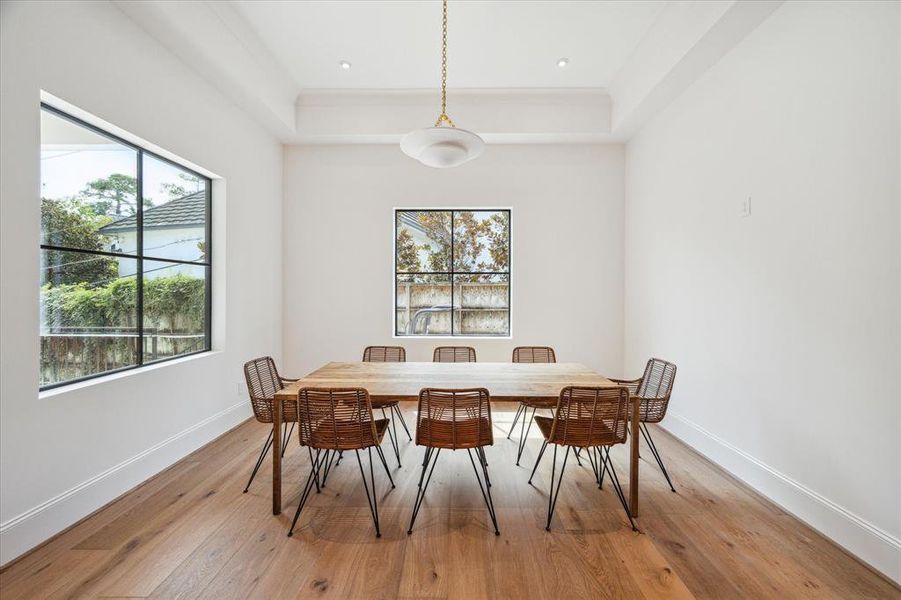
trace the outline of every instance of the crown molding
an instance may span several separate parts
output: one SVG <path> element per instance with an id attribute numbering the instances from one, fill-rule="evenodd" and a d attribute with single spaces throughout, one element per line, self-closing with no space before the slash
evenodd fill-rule
<path id="1" fill-rule="evenodd" d="M 448 110 L 457 124 L 478 133 L 491 143 L 587 143 L 627 141 L 742 40 L 782 4 L 784 0 L 737 0 L 717 2 L 688 2 L 672 0 L 659 12 L 653 25 L 607 89 L 596 88 L 482 89 L 450 89 Z M 285 144 L 396 143 L 405 132 L 433 124 L 438 114 L 438 89 L 301 89 L 241 15 L 230 3 L 205 0 L 186 2 L 112 0 L 118 8 Z"/>
<path id="2" fill-rule="evenodd" d="M 458 126 L 474 131 L 491 143 L 594 143 L 612 140 L 610 133 L 611 99 L 604 89 L 468 89 L 448 91 L 448 112 Z M 439 96 L 437 90 L 308 90 L 299 95 L 296 104 L 297 132 L 291 141 L 302 144 L 367 143 L 395 144 L 409 131 L 433 125 L 439 112 Z"/>

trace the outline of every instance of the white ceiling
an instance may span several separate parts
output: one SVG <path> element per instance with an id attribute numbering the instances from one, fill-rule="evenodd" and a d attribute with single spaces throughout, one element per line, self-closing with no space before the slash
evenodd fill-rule
<path id="1" fill-rule="evenodd" d="M 449 7 L 449 88 L 563 88 L 606 87 L 638 46 L 666 1 L 477 1 L 451 0 Z M 300 89 L 402 89 L 433 88 L 439 85 L 441 18 L 441 1 L 429 0 L 387 1 L 303 1 L 233 0 L 233 6 Z M 570 58 L 570 64 L 562 70 L 556 63 L 560 57 Z M 344 71 L 338 66 L 341 60 L 351 61 L 352 69 Z"/>
<path id="2" fill-rule="evenodd" d="M 589 143 L 625 141 L 776 10 L 785 0 L 547 1 L 450 0 L 449 113 L 461 127 L 475 129 L 488 143 Z M 112 0 L 126 15 L 285 143 L 318 144 L 353 143 L 396 143 L 407 131 L 433 123 L 439 111 L 441 4 L 438 0 L 370 1 L 170 0 Z M 557 59 L 566 56 L 571 62 L 566 69 L 557 68 Z M 352 61 L 353 69 L 341 70 L 340 60 Z"/>

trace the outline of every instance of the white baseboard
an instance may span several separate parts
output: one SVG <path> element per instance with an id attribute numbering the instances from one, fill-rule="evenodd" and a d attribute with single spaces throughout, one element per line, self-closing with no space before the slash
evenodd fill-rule
<path id="1" fill-rule="evenodd" d="M 0 565 L 4 565 L 85 517 L 245 420 L 249 415 L 249 406 L 245 400 L 215 414 L 66 491 L 27 511 L 0 524 Z"/>
<path id="2" fill-rule="evenodd" d="M 670 433 L 730 473 L 858 558 L 897 583 L 901 583 L 901 540 L 764 463 L 681 415 L 670 412 L 662 425 Z"/>

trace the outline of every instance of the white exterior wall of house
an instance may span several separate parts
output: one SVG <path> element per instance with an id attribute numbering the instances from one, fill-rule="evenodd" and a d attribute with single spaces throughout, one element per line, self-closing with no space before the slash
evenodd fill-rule
<path id="1" fill-rule="evenodd" d="M 180 228 L 172 228 L 144 229 L 144 246 L 146 254 L 168 259 L 192 261 L 197 259 L 202 255 L 197 243 L 204 241 L 205 232 L 203 227 L 184 227 Z M 167 264 L 145 261 L 145 277 L 150 278 L 175 275 L 180 273 L 197 277 L 204 277 L 204 267 L 178 264 Z M 110 248 L 133 249 L 137 246 L 135 230 L 110 234 Z M 135 275 L 137 266 L 135 260 L 120 260 L 119 265 L 119 277 Z"/>

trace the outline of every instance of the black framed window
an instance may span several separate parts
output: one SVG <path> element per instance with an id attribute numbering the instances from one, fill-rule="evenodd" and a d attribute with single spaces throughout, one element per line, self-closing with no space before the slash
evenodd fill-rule
<path id="1" fill-rule="evenodd" d="M 211 179 L 47 105 L 41 104 L 41 188 L 40 389 L 46 389 L 211 349 Z"/>
<path id="2" fill-rule="evenodd" d="M 397 209 L 395 213 L 395 335 L 403 336 L 510 336 L 510 282 L 511 214 L 509 209 Z"/>

